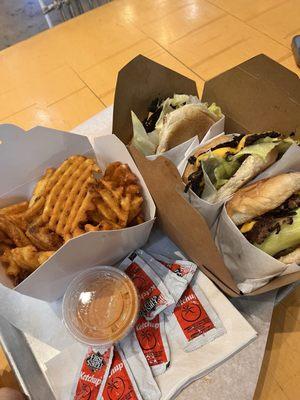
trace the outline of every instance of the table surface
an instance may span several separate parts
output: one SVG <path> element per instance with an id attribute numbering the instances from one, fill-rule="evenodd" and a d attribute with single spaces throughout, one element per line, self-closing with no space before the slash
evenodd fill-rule
<path id="1" fill-rule="evenodd" d="M 70 130 L 112 103 L 116 76 L 119 69 L 137 54 L 142 54 L 195 80 L 201 94 L 204 81 L 231 67 L 262 52 L 299 74 L 291 53 L 290 44 L 293 35 L 300 33 L 300 0 L 116 0 L 93 11 L 0 52 L 0 123 L 15 123 L 26 129 L 39 125 L 66 130 Z M 300 387 L 300 347 L 299 343 L 300 321 L 300 291 L 296 290 L 275 309 L 264 365 L 255 399 L 288 400 L 298 398 Z M 1 380 L 7 375 L 5 370 Z M 6 366 L 3 360 L 2 370 Z M 2 357 L 0 353 L 0 366 Z"/>

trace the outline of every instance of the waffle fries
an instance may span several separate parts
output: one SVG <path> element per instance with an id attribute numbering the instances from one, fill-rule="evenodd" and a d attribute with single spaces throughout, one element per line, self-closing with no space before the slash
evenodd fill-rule
<path id="1" fill-rule="evenodd" d="M 31 200 L 19 203 L 0 209 L 0 260 L 6 268 L 7 275 L 11 277 L 15 284 L 19 283 L 57 251 L 65 242 L 75 237 L 88 232 L 102 231 L 120 229 L 139 224 L 144 222 L 142 212 L 143 198 L 138 179 L 131 171 L 127 164 L 116 162 L 109 164 L 101 178 L 101 170 L 93 159 L 78 155 L 74 155 L 65 160 L 57 169 L 51 168 L 47 169 L 44 175 L 36 185 Z"/>

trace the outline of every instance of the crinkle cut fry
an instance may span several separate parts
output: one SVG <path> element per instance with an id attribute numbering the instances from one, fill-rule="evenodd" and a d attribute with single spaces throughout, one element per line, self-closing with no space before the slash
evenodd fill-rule
<path id="1" fill-rule="evenodd" d="M 81 163 L 84 162 L 85 158 L 81 156 L 73 156 L 66 160 L 55 172 L 50 178 L 46 188 L 46 194 L 47 196 L 45 205 L 42 216 L 44 222 L 48 222 L 50 219 L 58 196 L 66 183 L 71 177 Z"/>
<path id="2" fill-rule="evenodd" d="M 45 196 L 46 190 L 50 177 L 54 174 L 55 170 L 54 168 L 48 168 L 45 173 L 43 177 L 39 180 L 34 189 L 33 194 L 31 198 L 29 203 L 29 207 L 33 206 L 33 205 L 36 201 L 36 200 L 42 196 Z"/>

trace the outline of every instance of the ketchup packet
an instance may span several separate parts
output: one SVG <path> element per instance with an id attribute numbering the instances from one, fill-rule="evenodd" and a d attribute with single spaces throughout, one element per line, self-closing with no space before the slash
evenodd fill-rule
<path id="1" fill-rule="evenodd" d="M 102 394 L 106 381 L 107 380 L 112 362 L 113 354 L 113 346 L 105 350 L 89 347 L 84 359 L 78 378 L 77 382 L 71 397 L 75 400 L 99 400 L 102 398 Z"/>
<path id="2" fill-rule="evenodd" d="M 133 281 L 138 291 L 140 299 L 140 316 L 144 316 L 147 320 L 151 320 L 161 312 L 169 308 L 173 309 L 175 304 L 174 300 L 170 293 L 160 278 L 143 259 L 134 252 L 129 256 L 120 264 L 119 268 L 125 272 Z"/>
<path id="3" fill-rule="evenodd" d="M 164 373 L 169 366 L 170 362 L 170 351 L 167 339 L 165 328 L 165 318 L 163 312 L 155 317 L 152 321 L 148 321 L 142 317 L 136 322 L 134 335 L 139 344 L 148 363 L 151 369 L 154 376 L 157 376 Z"/>
<path id="4" fill-rule="evenodd" d="M 122 350 L 120 347 L 115 347 L 110 371 L 103 391 L 103 395 L 101 399 L 106 400 L 143 400 L 131 371 L 126 360 Z"/>
<path id="5" fill-rule="evenodd" d="M 214 340 L 225 333 L 226 331 L 221 321 L 196 282 L 195 277 L 185 291 L 176 306 L 173 313 L 168 318 L 166 326 L 167 334 L 173 337 L 175 337 L 179 345 L 187 352 L 192 351 Z"/>
<path id="6" fill-rule="evenodd" d="M 186 280 L 187 283 L 190 283 L 194 275 L 197 270 L 197 265 L 190 261 L 186 260 L 172 260 L 162 255 L 152 253 L 153 257 L 162 264 L 175 273 L 179 276 Z"/>
<path id="7" fill-rule="evenodd" d="M 173 311 L 177 302 L 181 297 L 187 286 L 187 281 L 182 277 L 173 272 L 173 271 L 144 251 L 140 249 L 135 252 L 154 270 L 154 271 L 161 279 L 166 287 L 169 291 L 174 299 L 175 303 L 173 307 L 167 310 L 168 313 Z"/>
<path id="8" fill-rule="evenodd" d="M 159 388 L 152 374 L 152 372 L 136 337 L 133 331 L 128 335 L 121 341 L 121 346 L 123 351 L 132 374 L 134 375 L 137 386 L 141 395 L 144 400 L 159 400 L 161 397 L 161 393 Z"/>

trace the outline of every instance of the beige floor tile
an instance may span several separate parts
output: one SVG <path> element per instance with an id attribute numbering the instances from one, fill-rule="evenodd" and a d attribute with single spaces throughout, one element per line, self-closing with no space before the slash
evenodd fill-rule
<path id="1" fill-rule="evenodd" d="M 1 123 L 12 123 L 26 130 L 30 129 L 38 125 L 67 131 L 72 129 L 78 125 L 102 110 L 104 106 L 96 96 L 87 88 L 83 88 L 48 107 L 38 105 L 34 105 L 1 120 Z"/>
<path id="2" fill-rule="evenodd" d="M 105 95 L 103 96 L 101 96 L 100 100 L 101 100 L 106 107 L 107 107 L 113 104 L 114 100 L 114 97 L 115 89 L 113 89 Z"/>
<path id="3" fill-rule="evenodd" d="M 147 39 L 142 41 L 120 53 L 104 61 L 85 71 L 80 73 L 80 77 L 93 92 L 102 99 L 110 95 L 115 86 L 118 72 L 122 67 L 137 55 L 141 54 L 178 72 L 196 81 L 201 91 L 204 82 L 198 76 L 167 52 L 151 39 Z"/>
<path id="4" fill-rule="evenodd" d="M 287 0 L 281 4 L 281 5 L 270 10 L 247 22 L 251 25 L 262 32 L 263 32 L 287 46 L 290 47 L 292 38 L 295 35 L 300 33 L 300 4 L 299 0 Z"/>
<path id="5" fill-rule="evenodd" d="M 104 104 L 87 88 L 85 88 L 61 100 L 49 107 L 50 113 L 54 115 L 58 119 L 62 119 L 66 125 L 68 130 L 70 130 L 104 109 Z"/>
<path id="6" fill-rule="evenodd" d="M 37 77 L 33 80 L 24 84 L 24 90 L 28 91 L 37 104 L 44 105 L 48 106 L 66 97 L 84 87 L 86 87 L 84 83 L 73 70 L 69 67 L 63 66 L 65 67 L 58 68 L 42 76 Z"/>
<path id="7" fill-rule="evenodd" d="M 103 60 L 114 55 L 121 51 L 123 51 L 134 44 L 145 38 L 144 34 L 129 22 L 124 24 L 115 19 L 109 20 L 102 20 L 96 15 L 88 20 L 78 18 L 78 24 L 67 25 L 58 30 L 55 35 L 56 39 L 56 48 L 53 50 L 63 59 L 65 63 L 71 66 L 75 71 L 80 72 L 85 70 Z"/>
<path id="8" fill-rule="evenodd" d="M 224 13 L 223 11 L 207 2 L 204 0 L 195 0 L 184 7 L 169 13 L 169 14 L 152 22 L 143 25 L 141 28 L 148 36 L 154 39 L 159 43 L 163 45 L 169 44 L 185 36 L 202 26 L 208 25 L 213 21 L 219 19 Z"/>
<path id="9" fill-rule="evenodd" d="M 154 0 L 143 0 L 141 7 L 141 0 L 114 0 L 114 4 L 116 12 L 122 13 L 123 18 L 134 23 L 136 26 L 141 27 L 146 23 L 148 23 L 164 17 L 175 11 L 183 8 L 190 4 L 195 3 L 195 0 Z"/>
<path id="10" fill-rule="evenodd" d="M 288 49 L 262 34 L 257 32 L 246 24 L 231 16 L 226 16 L 208 25 L 198 29 L 190 35 L 167 46 L 170 53 L 190 67 L 202 78 L 206 80 L 260 53 L 264 53 L 275 59 L 286 56 L 290 53 Z"/>
<path id="11" fill-rule="evenodd" d="M 206 0 L 219 7 L 225 11 L 245 21 L 251 18 L 253 18 L 283 3 L 286 0 L 225 0 Z"/>
<path id="12" fill-rule="evenodd" d="M 0 123 L 7 123 L 17 125 L 23 129 L 28 130 L 38 125 L 56 129 L 67 130 L 67 126 L 64 121 L 57 116 L 54 115 L 45 107 L 34 105 L 7 117 L 1 120 Z"/>
<path id="13" fill-rule="evenodd" d="M 31 95 L 21 88 L 17 88 L 1 94 L 0 95 L 0 120 L 5 118 L 12 114 L 24 109 L 34 104 L 34 100 Z"/>

